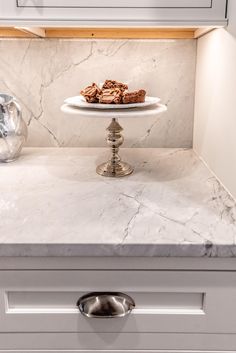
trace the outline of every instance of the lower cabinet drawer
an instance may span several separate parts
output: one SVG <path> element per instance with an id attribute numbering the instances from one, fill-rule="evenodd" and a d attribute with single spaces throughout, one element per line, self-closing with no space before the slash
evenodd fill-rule
<path id="1" fill-rule="evenodd" d="M 133 333 L 219 333 L 224 334 L 236 333 L 236 272 L 192 271 L 174 271 L 106 270 L 65 270 L 29 270 L 21 271 L 7 270 L 0 272 L 0 332 L 38 333 L 42 332 L 51 333 L 55 332 L 72 333 L 114 333 L 118 334 Z M 79 298 L 86 293 L 94 291 L 112 291 L 125 293 L 132 297 L 136 305 L 130 314 L 122 318 L 87 318 L 80 313 L 76 305 Z"/>

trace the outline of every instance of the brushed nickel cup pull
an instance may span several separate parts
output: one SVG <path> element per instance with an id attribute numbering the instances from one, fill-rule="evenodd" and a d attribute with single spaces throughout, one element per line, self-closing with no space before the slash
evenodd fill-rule
<path id="1" fill-rule="evenodd" d="M 129 314 L 135 306 L 135 302 L 131 297 L 126 294 L 117 292 L 93 292 L 85 295 L 79 298 L 77 305 L 81 313 L 85 316 L 91 318 L 108 318 L 123 317 Z"/>

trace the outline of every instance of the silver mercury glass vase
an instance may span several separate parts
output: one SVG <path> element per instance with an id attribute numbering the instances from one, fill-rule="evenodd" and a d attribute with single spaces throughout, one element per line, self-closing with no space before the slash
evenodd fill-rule
<path id="1" fill-rule="evenodd" d="M 27 137 L 27 127 L 22 117 L 21 109 L 18 103 L 15 98 L 9 95 L 0 93 L 0 162 L 9 162 L 13 161 L 18 157 L 25 142 Z"/>

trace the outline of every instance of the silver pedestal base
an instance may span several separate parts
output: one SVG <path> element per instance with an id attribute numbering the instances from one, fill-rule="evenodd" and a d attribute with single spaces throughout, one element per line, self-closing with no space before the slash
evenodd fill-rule
<path id="1" fill-rule="evenodd" d="M 96 170 L 98 174 L 103 176 L 110 177 L 122 177 L 130 174 L 133 172 L 133 168 L 129 164 L 122 161 L 118 153 L 119 152 L 119 148 L 122 144 L 124 140 L 123 136 L 120 134 L 123 129 L 118 122 L 117 119 L 113 118 L 110 124 L 107 129 L 108 135 L 106 140 L 108 145 L 111 149 L 112 154 L 110 160 L 98 166 Z"/>
<path id="2" fill-rule="evenodd" d="M 115 165 L 111 165 L 110 162 L 107 162 L 103 163 L 96 168 L 96 172 L 100 175 L 108 177 L 122 177 L 128 175 L 132 173 L 134 169 L 127 163 L 123 162 L 120 162 Z"/>

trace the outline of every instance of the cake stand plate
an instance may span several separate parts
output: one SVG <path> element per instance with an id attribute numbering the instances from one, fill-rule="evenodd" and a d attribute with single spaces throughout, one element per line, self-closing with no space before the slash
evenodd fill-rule
<path id="1" fill-rule="evenodd" d="M 145 97 L 145 102 L 141 103 L 120 104 L 113 104 L 93 103 L 88 103 L 83 96 L 76 96 L 68 98 L 64 101 L 64 103 L 77 108 L 96 109 L 104 109 L 108 110 L 113 109 L 117 110 L 118 109 L 125 109 L 138 108 L 150 106 L 154 105 L 160 102 L 160 98 L 156 97 L 148 97 L 150 96 Z"/>
<path id="2" fill-rule="evenodd" d="M 127 163 L 122 161 L 119 155 L 119 148 L 123 143 L 124 139 L 121 133 L 123 129 L 119 123 L 117 118 L 129 118 L 140 117 L 144 118 L 148 116 L 154 116 L 161 113 L 166 111 L 167 107 L 162 104 L 158 104 L 147 107 L 140 108 L 122 109 L 103 109 L 98 109 L 76 108 L 67 104 L 63 104 L 61 108 L 62 111 L 66 113 L 80 116 L 84 116 L 94 118 L 101 118 L 108 117 L 112 119 L 110 124 L 107 129 L 108 133 L 106 140 L 108 145 L 111 149 L 111 158 L 107 162 L 103 163 L 96 168 L 96 172 L 100 175 L 108 177 L 122 177 L 131 174 L 133 171 L 133 167 Z"/>

